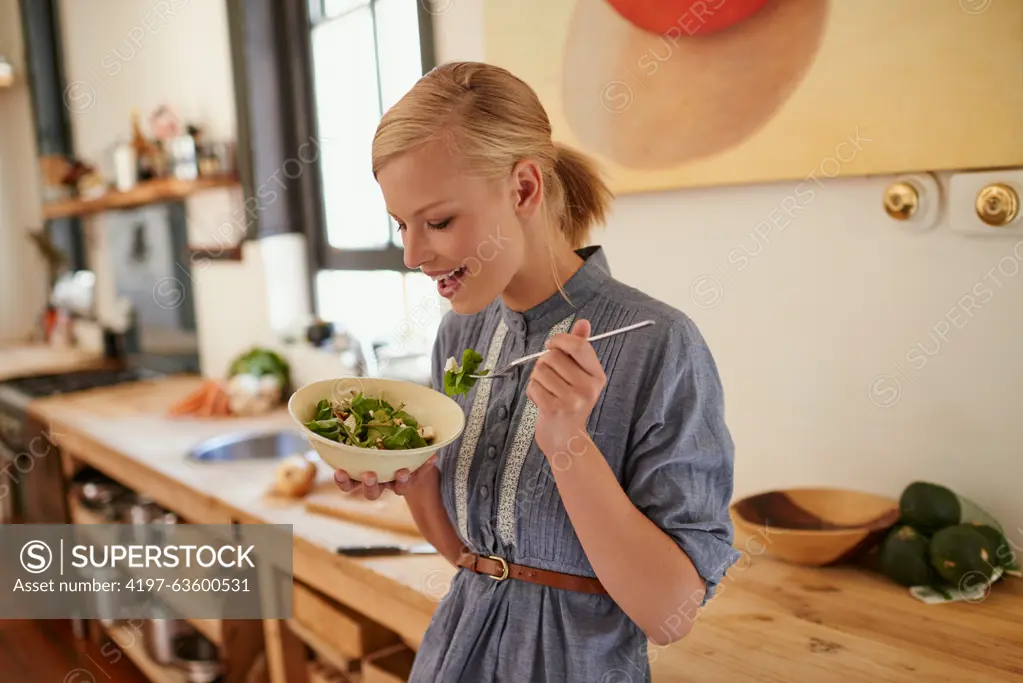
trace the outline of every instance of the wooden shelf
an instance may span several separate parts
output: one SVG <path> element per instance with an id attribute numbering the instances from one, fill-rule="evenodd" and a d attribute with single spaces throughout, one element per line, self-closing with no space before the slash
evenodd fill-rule
<path id="1" fill-rule="evenodd" d="M 293 619 L 287 621 L 287 625 L 294 634 L 314 651 L 325 663 L 342 672 L 352 672 L 352 662 L 344 655 L 339 652 L 331 645 L 325 642 L 314 633 Z"/>
<path id="2" fill-rule="evenodd" d="M 319 661 L 311 661 L 308 665 L 308 679 L 309 683 L 350 683 L 357 680 L 358 674 L 350 673 L 346 674 L 336 670 L 332 667 Z"/>
<path id="3" fill-rule="evenodd" d="M 134 208 L 147 205 L 182 199 L 199 192 L 212 189 L 237 186 L 239 182 L 235 175 L 203 176 L 195 180 L 162 179 L 143 182 L 127 192 L 110 191 L 96 198 L 89 199 L 77 198 L 48 203 L 43 205 L 43 218 L 49 220 L 73 216 L 82 216 L 114 210 Z"/>
<path id="4" fill-rule="evenodd" d="M 105 628 L 114 644 L 135 664 L 148 679 L 154 683 L 188 683 L 188 679 L 179 668 L 164 666 L 153 661 L 146 650 L 142 639 L 129 625 L 114 625 Z"/>
<path id="5" fill-rule="evenodd" d="M 211 261 L 232 261 L 239 262 L 243 260 L 243 251 L 240 245 L 225 247 L 220 245 L 208 247 L 188 246 L 191 258 L 193 264 L 198 260 Z"/>

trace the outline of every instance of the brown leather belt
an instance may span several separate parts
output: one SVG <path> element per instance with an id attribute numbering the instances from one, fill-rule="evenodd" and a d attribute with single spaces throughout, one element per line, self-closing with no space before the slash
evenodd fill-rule
<path id="1" fill-rule="evenodd" d="M 462 552 L 457 565 L 477 573 L 487 575 L 497 581 L 502 581 L 512 578 L 546 586 L 594 594 L 609 595 L 598 579 L 540 569 L 509 563 L 505 559 L 495 556 L 485 556 Z"/>

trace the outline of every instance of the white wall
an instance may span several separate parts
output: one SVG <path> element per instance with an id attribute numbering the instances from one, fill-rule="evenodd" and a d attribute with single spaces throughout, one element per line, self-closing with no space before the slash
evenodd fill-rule
<path id="1" fill-rule="evenodd" d="M 201 121 L 212 138 L 234 138 L 236 127 L 226 5 L 223 0 L 167 0 L 163 2 L 139 2 L 135 0 L 104 0 L 101 11 L 95 3 L 79 0 L 61 0 L 60 9 L 68 90 L 66 100 L 71 113 L 76 152 L 93 161 L 109 173 L 112 169 L 110 156 L 117 142 L 131 139 L 131 111 L 138 108 L 144 120 L 159 104 L 171 105 L 184 122 Z"/>
<path id="2" fill-rule="evenodd" d="M 24 48 L 17 0 L 0 0 L 0 51 L 14 67 L 16 82 L 9 88 L 0 90 L 0 341 L 20 341 L 28 339 L 45 302 L 47 278 L 44 262 L 27 238 L 29 230 L 37 231 L 42 228 L 40 200 L 40 180 L 32 121 L 30 97 L 25 71 Z"/>
<path id="3" fill-rule="evenodd" d="M 236 137 L 236 117 L 226 4 L 223 0 L 173 0 L 141 3 L 134 0 L 104 0 L 102 10 L 83 0 L 62 0 L 61 11 L 69 105 L 76 152 L 110 174 L 112 149 L 120 141 L 130 139 L 132 109 L 142 112 L 144 131 L 149 134 L 147 115 L 163 103 L 172 106 L 184 123 L 199 122 L 211 139 L 232 140 Z M 234 355 L 256 341 L 265 339 L 269 329 L 265 287 L 258 244 L 249 244 L 242 263 L 199 260 L 192 264 L 194 300 L 180 301 L 180 305 L 195 306 L 202 374 L 222 377 Z M 244 222 L 240 190 L 218 190 L 195 196 L 187 201 L 189 244 L 215 247 L 230 247 L 240 236 Z M 115 226 L 102 214 L 87 220 L 89 261 L 97 271 L 97 290 L 102 306 L 110 306 L 113 290 L 105 233 Z M 171 295 L 179 291 L 170 285 L 166 292 Z"/>
<path id="4" fill-rule="evenodd" d="M 1018 233 L 999 239 L 968 238 L 952 232 L 947 214 L 934 230 L 918 233 L 902 230 L 882 213 L 881 197 L 891 178 L 823 180 L 811 201 L 799 200 L 800 210 L 785 214 L 799 183 L 693 190 L 619 197 L 607 228 L 594 239 L 606 246 L 613 275 L 687 312 L 699 325 L 714 352 L 725 387 L 727 418 L 736 442 L 736 497 L 775 487 L 810 485 L 853 487 L 897 496 L 906 483 L 919 478 L 942 482 L 984 506 L 1023 541 L 1023 455 L 1023 427 L 1016 398 L 1023 383 L 1023 354 L 1017 355 L 1023 335 L 1023 275 L 1017 274 L 1023 254 Z M 484 58 L 482 1 L 431 3 L 446 11 L 436 17 L 440 61 Z M 956 197 L 954 209 L 961 212 L 969 196 Z"/>
<path id="5" fill-rule="evenodd" d="M 1023 358 L 1014 355 L 1023 336 L 1023 281 L 1013 249 L 1018 239 L 981 241 L 951 234 L 946 220 L 930 233 L 904 234 L 885 220 L 878 204 L 888 179 L 839 180 L 819 189 L 813 202 L 783 228 L 760 238 L 753 230 L 793 192 L 794 183 L 620 198 L 603 241 L 616 276 L 688 312 L 701 327 L 715 354 L 725 386 L 728 419 L 737 443 L 736 494 L 781 486 L 825 484 L 855 487 L 896 495 L 907 482 L 919 478 L 942 482 L 987 506 L 1007 524 L 1023 527 L 1023 506 L 1016 486 L 1023 469 L 1019 456 L 1023 430 L 1014 399 L 1023 381 Z"/>

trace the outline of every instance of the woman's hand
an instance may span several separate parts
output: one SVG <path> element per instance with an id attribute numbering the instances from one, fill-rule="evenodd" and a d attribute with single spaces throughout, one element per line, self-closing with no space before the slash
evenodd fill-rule
<path id="1" fill-rule="evenodd" d="M 378 483 L 376 473 L 368 472 L 363 474 L 361 482 L 352 479 L 345 471 L 340 469 L 336 470 L 334 476 L 336 484 L 342 491 L 356 495 L 361 495 L 370 500 L 375 500 L 380 497 L 385 489 L 389 489 L 398 495 L 405 496 L 412 492 L 416 486 L 433 467 L 437 460 L 437 454 L 433 454 L 423 465 L 411 472 L 407 469 L 398 470 L 394 481 L 382 483 Z"/>
<path id="2" fill-rule="evenodd" d="M 578 320 L 568 334 L 560 334 L 551 338 L 546 346 L 550 351 L 537 360 L 527 387 L 527 396 L 537 405 L 538 413 L 535 435 L 537 443 L 548 458 L 553 457 L 557 452 L 571 449 L 571 439 L 585 433 L 586 423 L 606 382 L 606 376 L 590 341 L 591 326 L 588 320 Z"/>

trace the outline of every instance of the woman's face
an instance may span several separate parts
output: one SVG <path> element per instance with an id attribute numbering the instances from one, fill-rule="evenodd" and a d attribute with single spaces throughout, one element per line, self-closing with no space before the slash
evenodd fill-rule
<path id="1" fill-rule="evenodd" d="M 394 159 L 378 172 L 377 177 L 389 212 L 399 226 L 403 240 L 406 266 L 419 269 L 435 280 L 439 294 L 447 299 L 456 313 L 469 314 L 482 310 L 501 294 L 522 266 L 524 249 L 522 219 L 530 208 L 521 201 L 521 184 L 512 171 L 507 178 L 487 180 L 467 174 L 443 145 L 431 143 Z"/>

